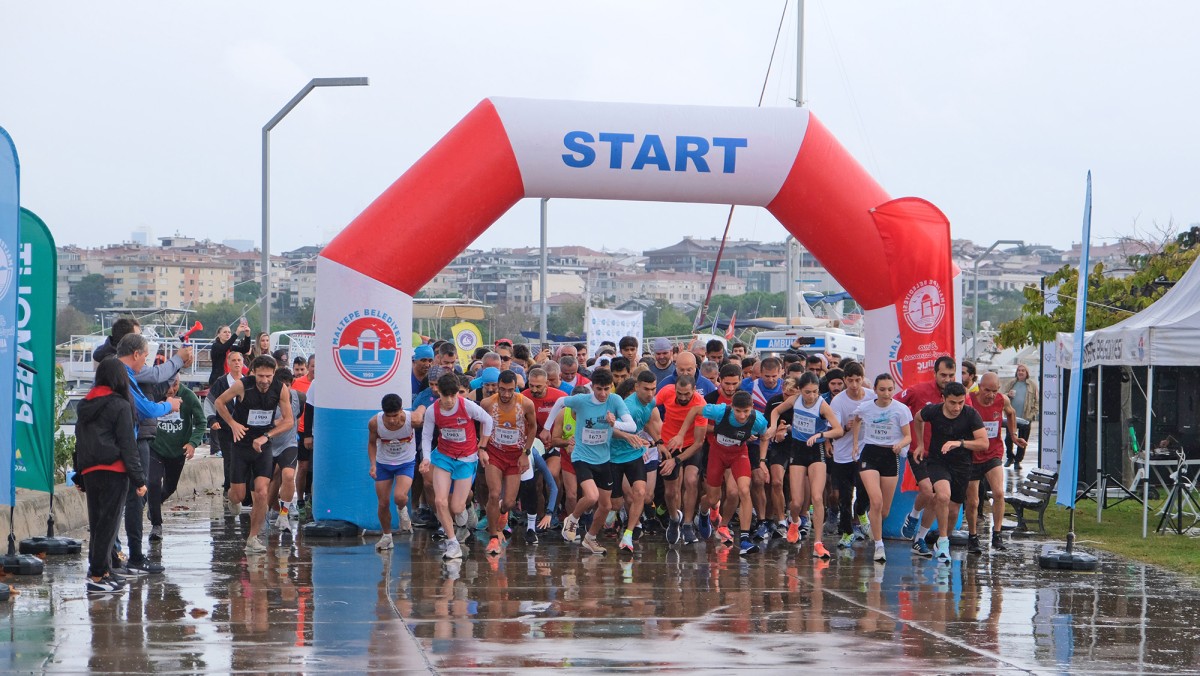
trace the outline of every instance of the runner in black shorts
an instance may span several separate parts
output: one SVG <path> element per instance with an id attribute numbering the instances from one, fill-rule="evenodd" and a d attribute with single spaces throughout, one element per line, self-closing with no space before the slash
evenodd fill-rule
<path id="1" fill-rule="evenodd" d="M 231 464 L 231 482 L 229 500 L 239 502 L 244 498 L 247 483 L 253 482 L 253 505 L 246 547 L 248 553 L 262 553 L 267 549 L 257 536 L 265 520 L 268 504 L 268 490 L 274 464 L 268 444 L 273 437 L 293 433 L 294 419 L 289 388 L 275 378 L 275 360 L 266 355 L 261 355 L 252 362 L 250 375 L 231 385 L 217 400 L 215 409 L 230 429 L 234 443 Z M 232 414 L 226 405 L 236 399 Z"/>
<path id="2" fill-rule="evenodd" d="M 937 520 L 941 533 L 938 543 L 938 560 L 949 564 L 949 532 L 952 527 L 951 515 L 957 516 L 959 507 L 965 501 L 967 487 L 971 474 L 972 451 L 984 451 L 988 445 L 987 433 L 981 417 L 975 409 L 966 406 L 966 392 L 961 383 L 951 382 L 943 390 L 944 400 L 942 404 L 929 404 L 920 411 L 914 419 L 918 436 L 916 455 L 924 457 L 924 423 L 929 422 L 931 432 L 927 468 L 935 493 Z"/>

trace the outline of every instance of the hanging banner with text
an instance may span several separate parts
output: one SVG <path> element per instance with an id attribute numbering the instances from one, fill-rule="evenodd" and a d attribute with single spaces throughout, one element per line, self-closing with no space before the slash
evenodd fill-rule
<path id="1" fill-rule="evenodd" d="M 13 411 L 17 340 L 17 280 L 18 272 L 16 256 L 19 245 L 19 164 L 14 144 L 5 130 L 0 127 L 0 411 L 6 412 Z M 0 415 L 0 505 L 13 505 L 15 501 L 15 486 L 13 482 L 13 419 L 11 415 Z"/>
<path id="2" fill-rule="evenodd" d="M 1060 392 L 1061 384 L 1056 341 L 1045 341 L 1042 347 L 1041 377 L 1042 381 L 1040 408 L 1041 413 L 1040 432 L 1040 452 L 1039 467 L 1056 472 L 1059 466 L 1060 438 Z M 1044 299 L 1044 313 L 1048 318 L 1060 304 L 1057 285 L 1046 289 L 1043 277 Z"/>
<path id="3" fill-rule="evenodd" d="M 631 336 L 637 338 L 639 346 L 643 344 L 643 313 L 639 311 L 624 311 L 604 309 L 589 308 L 587 314 L 586 334 L 589 354 L 595 354 L 603 341 L 609 341 L 618 345 L 621 338 Z"/>
<path id="4" fill-rule="evenodd" d="M 54 485 L 55 373 L 55 322 L 57 275 L 57 254 L 52 234 L 40 218 L 26 209 L 21 209 L 18 288 L 16 392 L 14 414 L 14 480 L 17 487 L 52 493 Z"/>

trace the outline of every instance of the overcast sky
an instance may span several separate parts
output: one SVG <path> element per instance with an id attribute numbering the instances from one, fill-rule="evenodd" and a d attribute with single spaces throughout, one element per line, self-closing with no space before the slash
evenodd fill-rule
<path id="1" fill-rule="evenodd" d="M 743 2 L 501 3 L 289 2 L 6 2 L 0 44 L 0 123 L 14 138 L 22 165 L 22 203 L 46 220 L 61 244 L 95 245 L 128 239 L 135 228 L 217 239 L 260 239 L 260 129 L 312 77 L 369 76 L 370 87 L 316 90 L 272 132 L 273 251 L 331 239 L 481 99 L 493 95 L 604 101 L 755 106 L 785 2 Z M 1065 247 L 1079 238 L 1086 171 L 1095 172 L 1094 236 L 1098 239 L 1200 220 L 1200 137 L 1197 121 L 1200 3 L 1056 2 L 1052 3 L 862 2 L 808 0 L 805 51 L 805 101 L 891 195 L 929 198 L 949 215 L 954 235 L 986 243 L 1004 237 Z M 553 200 L 550 243 L 638 249 L 668 245 L 684 235 L 720 236 L 727 208 L 721 206 Z M 793 106 L 796 62 L 795 0 L 788 0 L 783 34 L 763 105 Z M 524 200 L 474 244 L 479 247 L 537 244 L 537 200 Z M 785 231 L 764 209 L 739 208 L 730 237 L 781 240 Z"/>

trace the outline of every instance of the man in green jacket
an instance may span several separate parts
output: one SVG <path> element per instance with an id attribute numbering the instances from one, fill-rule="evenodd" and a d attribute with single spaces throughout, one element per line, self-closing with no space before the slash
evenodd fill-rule
<path id="1" fill-rule="evenodd" d="M 152 526 L 149 537 L 153 541 L 162 540 L 162 523 L 161 506 L 175 491 L 185 462 L 193 457 L 197 445 L 201 444 L 206 426 L 206 419 L 201 402 L 195 393 L 180 383 L 177 374 L 169 385 L 167 396 L 181 398 L 180 411 L 158 418 L 158 431 L 152 442 L 150 454 L 148 492 L 149 514 Z"/>

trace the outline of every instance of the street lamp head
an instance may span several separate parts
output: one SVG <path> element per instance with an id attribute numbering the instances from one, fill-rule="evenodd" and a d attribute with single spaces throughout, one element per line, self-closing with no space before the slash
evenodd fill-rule
<path id="1" fill-rule="evenodd" d="M 315 78 L 310 81 L 310 85 L 314 87 L 329 86 L 367 86 L 369 82 L 367 77 L 342 77 L 340 78 Z"/>

